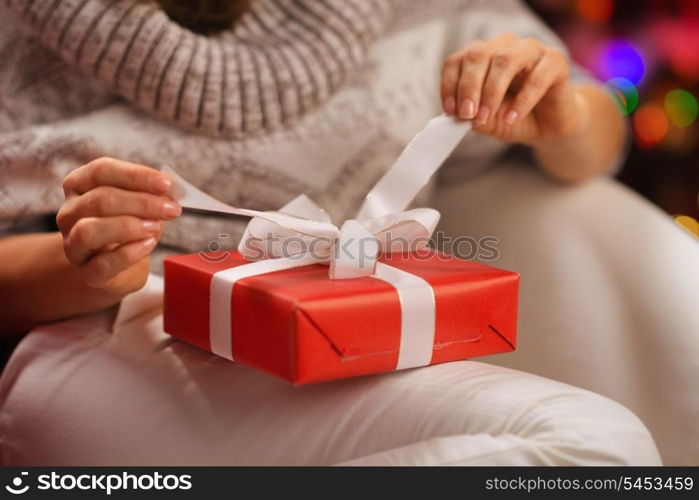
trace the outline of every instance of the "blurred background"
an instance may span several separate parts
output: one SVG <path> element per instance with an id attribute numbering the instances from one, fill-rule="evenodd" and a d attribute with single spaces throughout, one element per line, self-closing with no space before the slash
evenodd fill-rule
<path id="1" fill-rule="evenodd" d="M 527 0 L 528 4 L 565 40 L 575 60 L 603 81 L 616 97 L 622 109 L 629 117 L 633 135 L 633 144 L 626 163 L 619 176 L 620 180 L 676 217 L 678 223 L 699 237 L 699 123 L 697 119 L 699 90 L 699 0 Z"/>

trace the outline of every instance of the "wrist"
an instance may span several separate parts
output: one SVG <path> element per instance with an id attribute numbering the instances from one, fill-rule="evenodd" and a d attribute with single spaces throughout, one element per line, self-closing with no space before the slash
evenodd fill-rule
<path id="1" fill-rule="evenodd" d="M 574 94 L 575 110 L 574 115 L 576 118 L 570 129 L 563 132 L 561 138 L 578 137 L 583 134 L 589 127 L 591 119 L 591 108 L 590 103 L 586 95 L 579 89 L 575 89 Z"/>
<path id="2" fill-rule="evenodd" d="M 566 120 L 561 120 L 555 129 L 555 133 L 551 133 L 547 134 L 542 138 L 529 145 L 536 150 L 547 150 L 560 148 L 572 142 L 578 141 L 586 133 L 589 128 L 592 115 L 588 98 L 582 90 L 574 88 L 569 95 L 571 105 L 563 112 L 568 115 Z"/>

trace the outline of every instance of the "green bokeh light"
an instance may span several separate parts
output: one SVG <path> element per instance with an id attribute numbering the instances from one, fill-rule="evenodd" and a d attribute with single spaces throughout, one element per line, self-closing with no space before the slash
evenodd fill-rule
<path id="1" fill-rule="evenodd" d="M 682 128 L 690 126 L 696 119 L 699 112 L 699 106 L 696 99 L 692 94 L 685 90 L 680 89 L 676 89 L 668 92 L 665 97 L 665 110 L 671 122 L 676 126 Z"/>
<path id="2" fill-rule="evenodd" d="M 628 115 L 634 111 L 638 105 L 639 99 L 639 94 L 635 85 L 628 79 L 620 77 L 609 79 L 605 84 L 605 86 L 610 92 L 617 102 L 623 114 Z"/>

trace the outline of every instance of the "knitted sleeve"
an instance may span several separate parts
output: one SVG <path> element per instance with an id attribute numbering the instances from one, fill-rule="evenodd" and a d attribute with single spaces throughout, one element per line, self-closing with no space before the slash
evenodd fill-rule
<path id="1" fill-rule="evenodd" d="M 0 4 L 13 14 L 23 28 L 49 47 L 88 78 L 93 78 L 108 90 L 124 98 L 143 110 L 186 129 L 195 130 L 210 136 L 239 138 L 260 132 L 279 129 L 324 102 L 364 59 L 369 45 L 380 34 L 390 15 L 392 0 L 259 0 L 231 29 L 213 36 L 198 35 L 174 23 L 155 3 L 142 0 L 0 0 Z"/>

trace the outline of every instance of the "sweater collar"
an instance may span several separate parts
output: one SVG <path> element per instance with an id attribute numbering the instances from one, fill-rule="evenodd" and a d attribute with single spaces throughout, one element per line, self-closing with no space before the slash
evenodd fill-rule
<path id="1" fill-rule="evenodd" d="M 250 9 L 230 29 L 213 36 L 198 35 L 174 23 L 154 4 L 136 0 L 0 0 L 14 13 L 22 25 L 65 60 L 105 90 L 121 96 L 139 108 L 171 123 L 212 136 L 240 138 L 253 134 L 281 129 L 317 107 L 330 97 L 365 59 L 369 46 L 384 30 L 390 18 L 394 0 L 255 0 Z"/>

